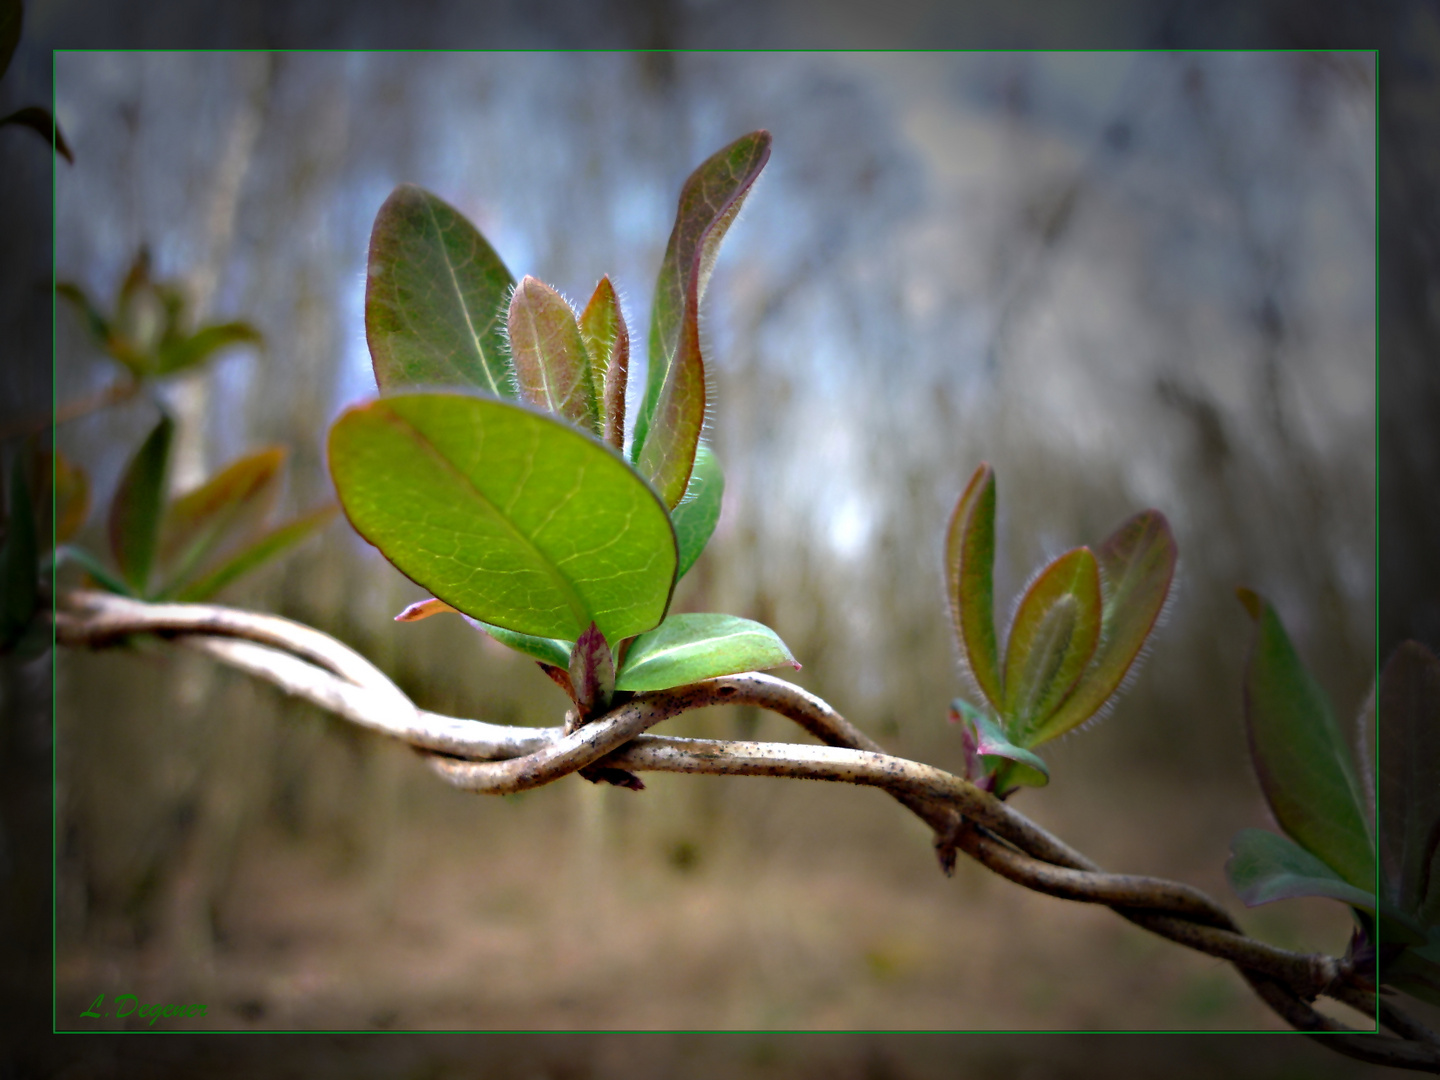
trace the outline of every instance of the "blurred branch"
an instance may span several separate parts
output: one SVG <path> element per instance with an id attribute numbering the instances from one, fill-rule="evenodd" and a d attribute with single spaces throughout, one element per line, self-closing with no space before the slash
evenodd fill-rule
<path id="1" fill-rule="evenodd" d="M 1440 1048 L 1431 1032 L 1383 998 L 1378 1005 L 1381 1024 L 1401 1038 L 1364 1033 L 1317 1013 L 1309 1003 L 1322 994 L 1372 1015 L 1378 1006 L 1367 977 L 1347 960 L 1280 949 L 1244 935 L 1222 906 L 1192 886 L 1152 877 L 1110 874 L 993 795 L 942 769 L 889 755 L 819 698 L 772 676 L 751 672 L 636 696 L 603 717 L 575 728 L 523 728 L 444 716 L 419 709 L 373 663 L 326 633 L 276 616 L 200 604 L 152 604 L 104 593 L 76 590 L 58 595 L 54 629 L 59 644 L 95 648 L 119 643 L 133 634 L 156 634 L 197 650 L 371 730 L 405 741 L 424 754 L 435 773 L 464 790 L 502 795 L 537 787 L 583 769 L 592 776 L 613 770 L 769 776 L 844 782 L 882 788 L 935 830 L 937 854 L 947 874 L 960 850 L 1005 878 L 1046 895 L 1109 906 L 1124 918 L 1172 941 L 1230 962 L 1273 1010 L 1295 1028 L 1321 1037 L 1326 1048 L 1372 1063 L 1440 1073 Z M 645 735 L 650 726 L 693 709 L 724 704 L 765 707 L 795 722 L 826 745 L 703 740 Z"/>

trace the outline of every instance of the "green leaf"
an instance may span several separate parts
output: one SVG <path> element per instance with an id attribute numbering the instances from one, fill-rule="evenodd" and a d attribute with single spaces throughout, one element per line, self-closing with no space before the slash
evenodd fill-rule
<path id="1" fill-rule="evenodd" d="M 725 614 L 673 614 L 653 630 L 634 638 L 615 683 L 618 691 L 644 691 L 665 689 L 719 676 L 766 669 L 786 664 L 800 666 L 773 630 L 757 622 Z"/>
<path id="2" fill-rule="evenodd" d="M 1068 731 L 1055 723 L 1052 716 L 1076 684 L 1090 662 L 1100 638 L 1101 600 L 1098 564 L 1092 552 L 1082 546 L 1059 557 L 1043 570 L 1020 600 L 1008 638 L 1003 679 L 1005 703 L 1002 713 L 1009 736 L 1022 746 L 1034 746 Z"/>
<path id="3" fill-rule="evenodd" d="M 462 617 L 476 629 L 489 635 L 500 643 L 522 654 L 563 671 L 568 668 L 573 642 L 519 633 L 478 620 L 461 612 Z"/>
<path id="4" fill-rule="evenodd" d="M 973 475 L 957 503 L 948 527 L 946 546 L 946 576 L 952 623 L 964 662 L 990 706 L 998 711 L 1003 700 L 998 644 L 994 620 L 993 568 L 995 553 L 995 516 L 996 496 L 993 469 L 983 462 Z"/>
<path id="5" fill-rule="evenodd" d="M 985 712 L 958 698 L 951 703 L 951 719 L 964 724 L 967 755 L 978 759 L 981 772 L 994 776 L 993 790 L 1002 794 L 1010 783 L 1036 787 L 1046 786 L 1050 779 L 1047 765 L 1038 755 L 1009 741 L 1001 727 Z"/>
<path id="6" fill-rule="evenodd" d="M 175 593 L 175 599 L 181 602 L 198 602 L 209 598 L 239 578 L 278 556 L 308 537 L 331 520 L 337 509 L 334 505 L 327 505 L 270 530 L 200 579 L 184 586 Z"/>
<path id="7" fill-rule="evenodd" d="M 717 459 L 708 446 L 701 444 L 697 450 L 695 464 L 685 499 L 670 512 L 679 548 L 679 566 L 677 580 L 683 578 L 706 547 L 720 516 L 724 485 L 723 475 Z"/>
<path id="8" fill-rule="evenodd" d="M 223 547 L 238 547 L 262 528 L 279 496 L 279 482 L 286 455 L 284 448 L 270 447 L 238 459 L 205 483 L 172 502 L 165 513 L 159 534 L 156 571 L 165 582 L 166 593 L 181 589 L 185 579 L 203 568 L 204 561 Z"/>
<path id="9" fill-rule="evenodd" d="M 1410 640 L 1399 645 L 1383 667 L 1377 690 L 1380 754 L 1378 843 L 1380 864 L 1386 891 L 1400 910 L 1421 914 L 1430 924 L 1440 920 L 1440 779 L 1440 661 L 1421 643 Z"/>
<path id="10" fill-rule="evenodd" d="M 1232 840 L 1225 870 L 1231 887 L 1245 904 L 1251 907 L 1279 900 L 1300 897 L 1325 897 L 1373 912 L 1376 905 L 1375 894 L 1346 882 L 1322 861 L 1289 839 L 1267 830 L 1249 828 L 1240 830 Z"/>
<path id="11" fill-rule="evenodd" d="M 619 641 L 657 625 L 668 607 L 677 561 L 674 533 L 666 509 L 646 483 L 611 448 L 567 424 L 524 406 L 461 394 L 419 393 L 387 398 L 349 409 L 332 427 L 329 443 L 331 471 L 344 508 L 355 528 L 405 574 L 450 605 L 485 622 L 531 636 L 575 640 L 594 621 L 608 640 Z"/>
<path id="12" fill-rule="evenodd" d="M 629 353 L 629 335 L 616 292 L 607 275 L 601 279 L 579 320 L 579 327 L 591 360 L 597 391 L 600 395 L 604 440 L 623 452 Z"/>
<path id="13" fill-rule="evenodd" d="M 0 549 L 0 580 L 3 584 L 4 593 L 0 600 L 0 648 L 8 649 L 18 642 L 34 615 L 38 604 L 38 556 L 35 515 L 23 455 L 16 454 L 12 465 L 3 545 Z"/>
<path id="14" fill-rule="evenodd" d="M 1264 793 L 1279 825 L 1288 835 L 1358 888 L 1372 888 L 1375 878 L 1375 855 L 1362 807 L 1361 789 L 1346 745 L 1327 698 L 1301 662 L 1273 608 L 1250 590 L 1236 590 L 1256 623 L 1256 633 L 1244 674 L 1244 705 L 1251 756 Z"/>
<path id="15" fill-rule="evenodd" d="M 125 582 L 113 573 L 94 555 L 82 548 L 67 544 L 61 544 L 54 553 L 54 565 L 57 572 L 65 565 L 74 565 L 79 567 L 90 575 L 103 588 L 118 595 L 135 596 L 135 591 Z"/>
<path id="16" fill-rule="evenodd" d="M 498 397 L 515 398 L 513 375 L 504 340 L 505 305 L 514 279 L 482 235 L 455 208 L 415 185 L 399 185 L 381 207 L 372 230 L 366 292 L 366 327 L 377 383 L 382 392 L 422 385 L 473 386 Z"/>
<path id="17" fill-rule="evenodd" d="M 1132 516 L 1094 551 L 1100 568 L 1103 603 L 1100 641 L 1090 665 L 1077 686 L 1046 725 L 1057 733 L 1071 730 L 1099 711 L 1119 687 L 1134 664 L 1165 606 L 1177 561 L 1177 548 L 1169 524 L 1160 512 L 1152 509 Z"/>
<path id="18" fill-rule="evenodd" d="M 722 239 L 770 155 L 770 133 L 758 130 L 741 138 L 710 157 L 693 172 L 682 189 L 675 222 L 657 282 L 653 304 L 646 392 L 638 415 L 632 453 L 641 472 L 652 482 L 670 508 L 676 506 L 686 491 L 705 414 L 705 382 L 698 330 L 698 310 Z"/>
<path id="19" fill-rule="evenodd" d="M 601 714 L 609 708 L 616 684 L 613 657 L 607 642 L 593 622 L 573 645 L 567 666 L 576 705 L 583 721 Z"/>
<path id="20" fill-rule="evenodd" d="M 168 415 L 163 416 L 132 458 L 123 473 L 109 515 L 109 537 L 111 549 L 122 576 L 139 596 L 145 594 L 156 549 L 164 494 L 169 453 L 175 425 Z"/>
<path id="21" fill-rule="evenodd" d="M 263 337 L 256 329 L 244 322 L 230 322 L 205 326 L 192 335 L 161 347 L 157 355 L 155 370 L 158 375 L 172 374 L 200 364 L 222 349 L 237 344 L 263 344 Z"/>
<path id="22" fill-rule="evenodd" d="M 430 598 L 410 605 L 394 617 L 395 621 L 406 622 L 417 621 L 439 613 L 449 612 L 458 614 L 475 629 L 491 636 L 504 645 L 533 658 L 551 667 L 564 668 L 570 663 L 572 643 L 553 639 L 541 638 L 517 633 L 485 623 L 461 612 L 441 600 Z"/>
<path id="23" fill-rule="evenodd" d="M 49 110 L 38 106 L 25 106 L 0 119 L 0 126 L 17 125 L 29 128 L 41 136 L 58 153 L 73 165 L 74 161 L 73 153 Z"/>
<path id="24" fill-rule="evenodd" d="M 507 320 L 511 350 L 521 400 L 567 420 L 586 431 L 601 436 L 601 420 L 589 354 L 573 311 L 557 291 L 531 276 L 524 277 L 512 296 Z"/>

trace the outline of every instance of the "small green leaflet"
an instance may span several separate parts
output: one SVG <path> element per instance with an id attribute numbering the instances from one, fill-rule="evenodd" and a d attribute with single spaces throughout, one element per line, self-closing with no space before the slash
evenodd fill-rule
<path id="1" fill-rule="evenodd" d="M 789 664 L 798 669 L 799 665 L 773 630 L 757 622 L 726 614 L 674 614 L 653 630 L 638 636 L 631 644 L 615 683 L 618 691 L 642 691 L 666 689 L 724 675 L 759 670 Z"/>

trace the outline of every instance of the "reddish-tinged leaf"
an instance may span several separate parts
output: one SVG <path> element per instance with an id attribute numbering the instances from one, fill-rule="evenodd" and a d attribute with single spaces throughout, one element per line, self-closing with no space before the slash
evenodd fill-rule
<path id="1" fill-rule="evenodd" d="M 1132 516 L 1095 550 L 1101 573 L 1103 604 L 1101 641 L 1085 676 L 1047 724 L 1058 734 L 1078 726 L 1102 708 L 1132 668 L 1165 605 L 1176 565 L 1177 549 L 1169 524 L 1160 512 L 1152 509 Z"/>
<path id="2" fill-rule="evenodd" d="M 607 275 L 601 279 L 579 320 L 579 327 L 591 360 L 591 368 L 597 392 L 600 396 L 604 440 L 619 450 L 623 450 L 629 351 L 629 335 L 617 295 Z"/>
<path id="3" fill-rule="evenodd" d="M 286 451 L 280 447 L 270 447 L 238 459 L 201 486 L 178 498 L 169 508 L 161 525 L 156 568 L 171 590 L 202 569 L 204 561 L 226 548 L 233 550 L 248 541 L 263 528 L 277 501 Z"/>
<path id="4" fill-rule="evenodd" d="M 174 424 L 168 415 L 163 416 L 131 459 L 122 476 L 112 504 L 108 523 L 111 550 L 123 577 L 138 594 L 144 595 L 150 575 L 156 549 L 165 487 L 165 479 Z"/>
<path id="5" fill-rule="evenodd" d="M 69 539 L 84 523 L 89 511 L 90 493 L 88 476 L 82 469 L 71 462 L 57 450 L 53 455 L 45 452 L 37 455 L 33 486 L 39 497 L 37 501 L 37 540 L 42 551 Z"/>
<path id="6" fill-rule="evenodd" d="M 434 598 L 429 598 L 409 605 L 394 617 L 394 621 L 408 622 L 417 621 L 439 613 L 454 612 L 458 613 L 456 609 L 442 601 Z"/>
<path id="7" fill-rule="evenodd" d="M 366 330 L 377 382 L 382 391 L 429 384 L 474 387 L 501 398 L 514 398 L 511 367 L 505 348 L 503 325 L 506 298 L 514 279 L 485 239 L 458 210 L 415 185 L 399 185 L 379 210 L 371 235 L 366 292 Z"/>
<path id="8" fill-rule="evenodd" d="M 633 451 L 637 464 L 672 509 L 685 494 L 704 418 L 706 393 L 698 330 L 698 309 L 722 239 L 738 213 L 744 199 L 769 157 L 770 133 L 757 130 L 717 152 L 693 172 L 682 189 L 676 219 L 659 276 L 653 305 L 646 392 L 637 419 Z"/>
<path id="9" fill-rule="evenodd" d="M 1427 921 L 1434 922 L 1440 914 L 1440 784 L 1440 661 L 1420 642 L 1405 641 L 1388 658 L 1380 678 L 1377 695 L 1380 754 L 1379 769 L 1379 854 L 1385 888 L 1399 909 L 1428 916 Z"/>
<path id="10" fill-rule="evenodd" d="M 1005 704 L 1002 714 L 1007 734 L 1017 745 L 1030 747 L 1064 733 L 1050 722 L 1053 713 L 1077 683 L 1091 659 L 1101 636 L 1101 600 L 1098 564 L 1092 552 L 1084 547 L 1065 553 L 1045 568 L 1023 596 L 1017 609 L 1007 645 L 1003 678 Z"/>
<path id="11" fill-rule="evenodd" d="M 1244 674 L 1244 705 L 1251 755 L 1263 791 L 1279 826 L 1293 839 L 1359 889 L 1374 889 L 1375 854 L 1362 806 L 1361 789 L 1348 748 L 1325 695 L 1300 660 L 1274 610 L 1259 596 L 1243 588 L 1237 592 L 1258 626 Z"/>
<path id="12" fill-rule="evenodd" d="M 572 309 L 559 293 L 534 277 L 526 276 L 514 292 L 508 314 L 509 339 L 521 399 L 571 422 L 590 434 L 601 435 L 599 406 L 588 352 Z"/>
<path id="13" fill-rule="evenodd" d="M 994 617 L 993 569 L 995 548 L 995 483 L 993 469 L 983 462 L 973 475 L 953 512 L 947 533 L 946 554 L 947 589 L 953 625 L 962 656 L 980 691 L 998 713 L 1003 699 Z"/>
<path id="14" fill-rule="evenodd" d="M 594 622 L 581 634 L 572 648 L 568 668 L 575 699 L 582 721 L 599 715 L 608 709 L 615 687 L 615 668 L 609 645 Z"/>

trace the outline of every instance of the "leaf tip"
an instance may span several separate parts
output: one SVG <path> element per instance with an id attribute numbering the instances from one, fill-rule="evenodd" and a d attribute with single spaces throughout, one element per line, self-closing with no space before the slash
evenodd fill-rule
<path id="1" fill-rule="evenodd" d="M 1261 597 L 1251 589 L 1244 587 L 1237 587 L 1235 591 L 1237 597 L 1253 619 L 1259 621 L 1263 614 L 1265 603 Z"/>

